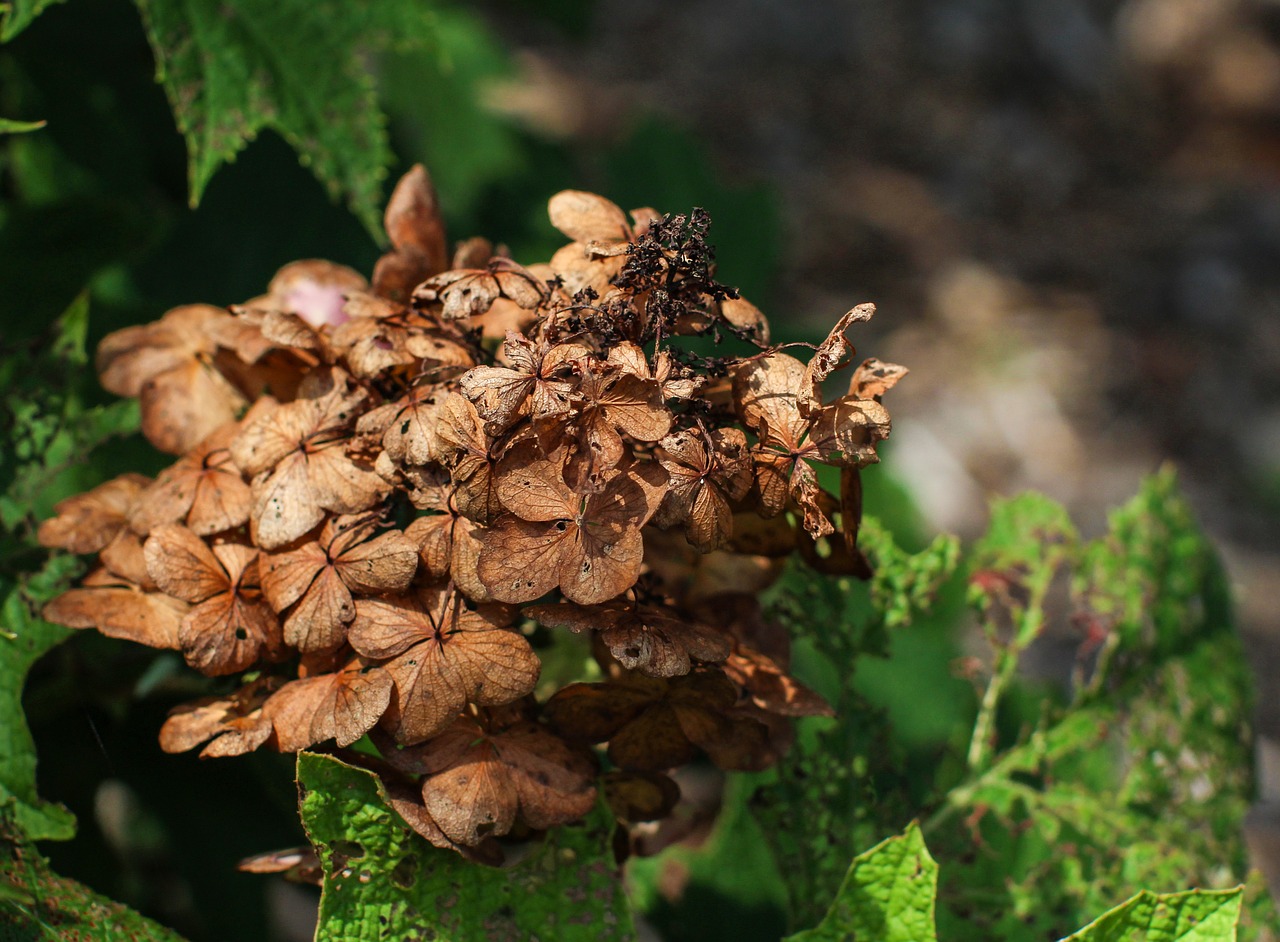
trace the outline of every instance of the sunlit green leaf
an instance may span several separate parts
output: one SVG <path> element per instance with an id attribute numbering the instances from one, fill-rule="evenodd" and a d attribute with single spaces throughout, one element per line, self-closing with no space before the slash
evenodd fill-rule
<path id="1" fill-rule="evenodd" d="M 936 942 L 934 912 L 938 867 L 925 846 L 919 827 L 912 823 L 903 835 L 890 838 L 854 859 L 829 911 L 818 927 L 789 936 L 787 942 L 842 942 L 846 940 L 885 942 Z"/>
<path id="2" fill-rule="evenodd" d="M 481 940 L 545 938 L 566 942 L 605 942 L 634 939 L 634 927 L 610 847 L 611 815 L 599 811 L 580 824 L 553 829 L 527 859 L 505 870 L 470 863 L 454 852 L 436 849 L 408 828 L 388 806 L 381 781 L 372 773 L 329 756 L 303 753 L 299 755 L 298 772 L 303 822 L 325 869 L 318 942 L 431 939 L 441 942 L 477 942 Z"/>

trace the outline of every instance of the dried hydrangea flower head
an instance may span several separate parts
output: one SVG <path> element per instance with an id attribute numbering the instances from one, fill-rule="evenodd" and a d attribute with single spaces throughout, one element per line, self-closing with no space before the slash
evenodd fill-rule
<path id="1" fill-rule="evenodd" d="M 159 734 L 163 749 L 224 757 L 259 749 L 345 748 L 367 735 L 382 757 L 350 754 L 382 775 L 397 811 L 426 839 L 483 860 L 499 859 L 497 839 L 580 819 L 602 790 L 623 825 L 669 814 L 679 795 L 668 773 L 702 754 L 725 769 L 763 769 L 785 748 L 786 717 L 831 713 L 820 697 L 787 674 L 788 643 L 761 617 L 755 595 L 793 552 L 828 571 L 867 573 L 856 543 L 861 500 L 858 475 L 891 429 L 881 398 L 906 370 L 871 359 L 852 369 L 846 394 L 826 401 L 819 386 L 853 356 L 845 332 L 874 313 L 871 304 L 853 308 L 805 362 L 772 346 L 763 314 L 716 279 L 706 213 L 625 212 L 601 196 L 569 190 L 550 199 L 551 222 L 571 240 L 546 263 L 518 264 L 481 238 L 463 241 L 451 256 L 429 176 L 418 166 L 397 184 L 385 217 L 391 247 L 368 279 L 341 265 L 312 259 L 284 266 L 261 296 L 228 309 L 192 304 L 104 339 L 97 361 L 106 388 L 141 400 L 144 436 L 178 460 L 155 480 L 127 474 L 62 503 L 38 531 L 42 544 L 97 557 L 96 569 L 45 609 L 49 620 L 183 653 L 188 665 L 211 677 L 209 697 L 175 709 Z M 599 664 L 601 680 L 546 690 L 540 653 L 555 637 L 578 640 Z M 824 491 L 816 466 L 839 468 L 841 494 Z M 718 355 L 697 355 L 681 338 L 709 336 Z"/>

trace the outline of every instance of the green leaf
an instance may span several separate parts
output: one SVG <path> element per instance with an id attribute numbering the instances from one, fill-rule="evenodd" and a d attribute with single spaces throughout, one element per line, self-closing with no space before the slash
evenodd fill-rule
<path id="1" fill-rule="evenodd" d="M 39 800 L 36 789 L 36 758 L 34 744 L 23 713 L 22 692 L 27 673 L 38 659 L 70 634 L 68 629 L 52 625 L 40 619 L 38 613 L 43 603 L 67 588 L 71 578 L 78 570 L 78 562 L 72 556 L 53 557 L 40 572 L 8 585 L 0 603 L 0 806 L 11 804 L 13 821 L 19 833 L 29 840 L 68 840 L 75 834 L 75 819 L 65 808 Z"/>
<path id="2" fill-rule="evenodd" d="M 934 914 L 938 867 L 925 846 L 919 827 L 913 822 L 903 835 L 890 838 L 854 859 L 827 915 L 817 927 L 789 936 L 787 942 L 840 942 L 845 939 L 866 942 L 936 942 Z"/>
<path id="3" fill-rule="evenodd" d="M 0 939 L 61 941 L 84 940 L 109 940 L 128 939 L 137 942 L 182 942 L 180 936 L 124 906 L 94 892 L 78 882 L 61 877 L 50 871 L 46 862 L 14 827 L 13 818 L 0 808 Z"/>
<path id="4" fill-rule="evenodd" d="M 8 42 L 19 34 L 46 8 L 64 0 L 10 0 L 10 2 L 0 3 L 0 43 Z"/>
<path id="5" fill-rule="evenodd" d="M 4 118 L 0 118 L 0 134 L 24 133 L 34 131 L 44 127 L 46 123 L 45 121 L 20 121 Z"/>
<path id="6" fill-rule="evenodd" d="M 422 939 L 423 927 L 429 926 L 436 942 L 478 942 L 498 938 L 526 939 L 536 937 L 572 942 L 603 942 L 634 939 L 632 919 L 610 848 L 611 816 L 600 810 L 581 824 L 553 829 L 527 859 L 508 869 L 495 869 L 468 862 L 455 853 L 433 847 L 406 826 L 388 806 L 384 787 L 375 774 L 326 755 L 301 753 L 297 764 L 303 823 L 323 865 L 324 877 L 317 942 Z"/>
<path id="7" fill-rule="evenodd" d="M 1241 912 L 1242 890 L 1238 888 L 1221 891 L 1193 891 L 1165 894 L 1143 891 L 1105 914 L 1084 928 L 1066 938 L 1063 942 L 1206 942 L 1235 942 L 1237 935 L 1236 929 Z"/>
<path id="8" fill-rule="evenodd" d="M 434 19 L 429 5 L 419 0 L 383 0 L 377 3 L 348 4 L 332 0 L 228 0 L 213 5 L 202 0 L 138 0 L 157 63 L 157 78 L 163 85 L 188 148 L 191 205 L 196 206 L 217 168 L 235 157 L 262 129 L 276 130 L 294 149 L 336 199 L 341 196 L 374 236 L 380 239 L 381 183 L 392 160 L 383 115 L 378 106 L 373 78 L 365 57 L 372 50 L 390 45 L 407 46 L 431 38 Z"/>
<path id="9" fill-rule="evenodd" d="M 978 566 L 997 577 L 975 581 L 971 595 L 987 625 L 998 672 L 1004 655 L 1028 635 L 1058 646 L 1057 661 L 1074 667 L 1070 700 L 1023 685 L 1010 673 L 1008 691 L 1035 705 L 1021 731 L 1007 723 L 998 743 L 992 708 L 988 759 L 971 767 L 971 777 L 951 789 L 943 806 L 923 827 L 940 859 L 957 861 L 944 869 L 938 915 L 943 934 L 959 940 L 1027 942 L 1061 934 L 1137 886 L 1222 888 L 1245 881 L 1248 865 L 1239 825 L 1254 793 L 1250 739 L 1251 679 L 1232 620 L 1222 568 L 1168 471 L 1146 480 L 1138 496 L 1112 515 L 1108 534 L 1080 546 L 1059 511 L 1036 496 L 1017 520 L 1000 514 L 979 547 Z M 1264 926 L 1273 910 L 1266 894 L 1251 886 L 1244 894 L 1246 936 Z M 1041 535 L 1034 540 L 1021 535 L 1024 526 Z"/>
<path id="10" fill-rule="evenodd" d="M 864 519 L 859 541 L 876 572 L 871 584 L 822 576 L 793 563 L 771 593 L 773 613 L 789 630 L 796 642 L 795 667 L 801 679 L 816 686 L 834 706 L 837 720 L 817 718 L 800 721 L 796 743 L 778 765 L 776 780 L 758 790 L 752 804 L 787 891 L 792 929 L 812 925 L 826 909 L 854 854 L 885 834 L 885 823 L 911 819 L 917 807 L 903 777 L 904 755 L 893 746 L 890 709 L 870 703 L 862 679 L 872 676 L 883 688 L 911 686 L 923 674 L 918 663 L 909 665 L 914 677 L 891 672 L 890 645 L 915 630 L 957 568 L 959 553 L 955 537 L 940 537 L 918 554 L 901 550 L 886 529 L 870 518 Z M 925 643 L 927 657 L 937 658 L 943 684 L 929 677 L 921 699 L 930 712 L 955 708 L 955 688 L 965 686 L 947 675 L 948 646 L 945 638 L 929 637 Z"/>

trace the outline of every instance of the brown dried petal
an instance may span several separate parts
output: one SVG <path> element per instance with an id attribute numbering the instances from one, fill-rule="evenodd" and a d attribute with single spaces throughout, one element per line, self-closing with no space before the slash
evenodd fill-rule
<path id="1" fill-rule="evenodd" d="M 867 321 L 875 314 L 875 304 L 865 303 L 857 306 L 843 315 L 814 353 L 805 371 L 803 384 L 800 391 L 800 410 L 805 414 L 821 405 L 816 393 L 819 384 L 845 360 L 855 350 L 844 335 L 852 324 Z"/>
<path id="2" fill-rule="evenodd" d="M 62 500 L 54 508 L 56 516 L 42 522 L 36 536 L 42 546 L 63 548 L 78 554 L 98 553 L 111 542 L 124 527 L 129 512 L 150 482 L 150 478 L 137 474 L 124 474 L 102 484 L 85 493 Z"/>
<path id="3" fill-rule="evenodd" d="M 578 243 L 629 241 L 632 237 L 632 231 L 625 215 L 617 205 L 602 197 L 584 191 L 566 190 L 558 193 L 551 198 L 547 207 L 551 224 L 571 239 Z"/>
<path id="4" fill-rule="evenodd" d="M 74 628 L 95 628 L 107 636 L 162 649 L 177 649 L 179 645 L 179 628 L 188 608 L 185 603 L 158 592 L 146 592 L 98 569 L 84 580 L 84 587 L 71 589 L 49 602 L 42 611 L 42 617 L 48 621 Z"/>
<path id="5" fill-rule="evenodd" d="M 355 659 L 335 673 L 309 677 L 290 682 L 268 700 L 262 709 L 273 725 L 279 750 L 283 752 L 296 752 L 318 743 L 333 739 L 341 748 L 350 745 L 374 727 L 388 708 L 392 692 L 392 680 L 387 671 Z"/>
<path id="6" fill-rule="evenodd" d="M 898 383 L 909 371 L 906 367 L 896 364 L 883 362 L 876 358 L 869 358 L 859 366 L 850 380 L 849 395 L 857 399 L 877 399 Z"/>

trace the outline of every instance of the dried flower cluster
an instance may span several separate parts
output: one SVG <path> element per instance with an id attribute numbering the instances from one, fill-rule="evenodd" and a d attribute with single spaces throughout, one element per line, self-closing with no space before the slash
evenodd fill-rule
<path id="1" fill-rule="evenodd" d="M 792 552 L 829 571 L 866 573 L 855 543 L 860 507 L 858 476 L 891 426 L 879 398 L 905 371 L 870 359 L 853 370 L 847 394 L 826 403 L 818 385 L 852 355 L 844 331 L 874 312 L 869 304 L 851 310 L 805 363 L 771 346 L 762 314 L 716 280 L 705 214 L 624 213 L 602 197 L 567 190 L 550 200 L 551 222 L 572 241 L 545 264 L 520 266 L 481 238 L 460 243 L 450 257 L 429 177 L 417 167 L 397 185 L 385 218 L 392 247 L 367 280 L 345 266 L 309 260 L 284 267 L 263 295 L 229 310 L 193 304 L 105 338 L 97 355 L 104 386 L 140 400 L 144 435 L 178 460 L 154 480 L 127 474 L 62 503 L 38 533 L 44 545 L 97 556 L 96 568 L 45 610 L 51 621 L 180 652 L 203 675 L 238 678 L 223 693 L 176 709 L 159 733 L 163 749 L 223 757 L 258 749 L 346 748 L 367 735 L 381 755 L 358 759 L 378 770 L 403 818 L 433 843 L 490 856 L 494 837 L 580 819 L 602 791 L 623 823 L 666 816 L 679 794 L 666 773 L 702 754 L 724 769 L 762 769 L 785 747 L 789 717 L 830 712 L 823 700 L 787 675 L 788 642 L 762 618 L 755 597 Z M 574 634 L 589 639 L 594 681 L 539 687 L 542 657 Z M 744 356 L 701 356 L 678 344 L 689 334 L 738 341 Z M 840 495 L 823 490 L 816 465 L 838 468 Z"/>

